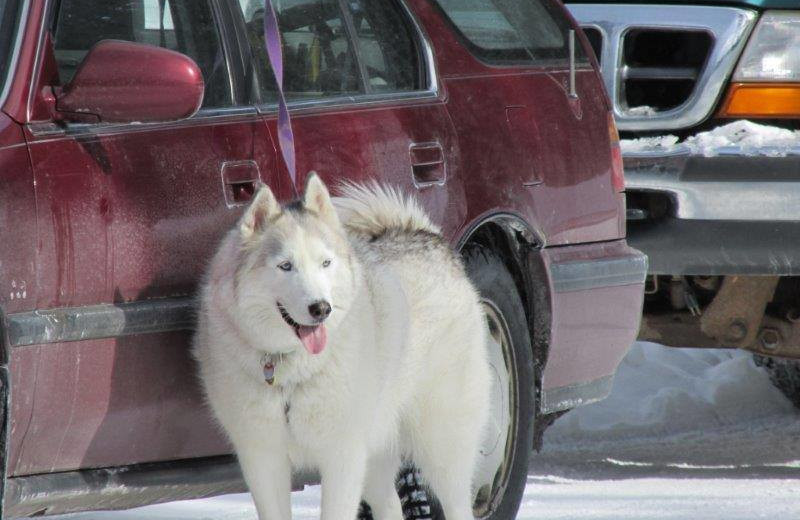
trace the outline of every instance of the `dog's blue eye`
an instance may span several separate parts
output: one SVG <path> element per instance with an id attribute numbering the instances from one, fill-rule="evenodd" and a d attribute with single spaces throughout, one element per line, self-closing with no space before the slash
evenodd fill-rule
<path id="1" fill-rule="evenodd" d="M 284 271 L 291 271 L 293 266 L 291 262 L 287 261 L 284 262 L 278 265 L 279 268 Z"/>
<path id="2" fill-rule="evenodd" d="M 331 260 L 329 259 L 323 260 L 322 267 L 325 268 L 331 265 Z"/>

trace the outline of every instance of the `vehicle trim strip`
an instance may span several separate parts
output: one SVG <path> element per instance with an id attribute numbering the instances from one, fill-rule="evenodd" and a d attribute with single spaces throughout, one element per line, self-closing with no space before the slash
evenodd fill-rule
<path id="1" fill-rule="evenodd" d="M 552 264 L 550 270 L 555 293 L 561 293 L 644 283 L 647 274 L 648 260 L 644 254 L 637 254 L 622 257 L 575 261 Z"/>
<path id="2" fill-rule="evenodd" d="M 11 477 L 7 479 L 3 512 L 3 518 L 34 516 L 44 511 L 49 515 L 95 510 L 114 510 L 127 509 L 169 501 L 206 498 L 226 494 L 243 492 L 247 490 L 238 462 L 232 454 L 190 459 L 148 463 L 117 467 L 90 469 Z M 292 490 L 301 490 L 304 485 L 317 484 L 320 480 L 317 472 L 304 471 L 292 473 Z"/>
<path id="3" fill-rule="evenodd" d="M 9 347 L 14 347 L 118 337 L 131 335 L 193 330 L 195 321 L 195 300 L 190 297 L 184 297 L 115 304 L 104 304 L 75 307 L 65 307 L 16 313 L 7 315 L 7 328 Z M 643 254 L 618 258 L 553 264 L 551 268 L 554 290 L 558 293 L 584 290 L 596 288 L 643 283 L 647 270 L 647 259 Z"/>
<path id="4" fill-rule="evenodd" d="M 152 463 L 116 468 L 107 468 L 62 472 L 7 478 L 3 517 L 27 517 L 45 511 L 47 515 L 93 510 L 123 509 L 171 500 L 209 497 L 223 494 L 243 492 L 246 488 L 236 459 L 232 456 L 219 456 L 183 461 Z"/>
<path id="5" fill-rule="evenodd" d="M 541 409 L 541 413 L 547 414 L 570 409 L 599 401 L 607 397 L 611 392 L 615 375 L 611 374 L 588 382 L 547 389 L 542 390 Z"/>
<path id="6" fill-rule="evenodd" d="M 8 338 L 9 346 L 14 347 L 96 339 L 165 332 L 193 330 L 195 321 L 195 300 L 189 297 L 183 298 L 160 299 L 118 304 L 105 304 L 77 307 L 68 307 L 22 312 L 7 315 Z"/>

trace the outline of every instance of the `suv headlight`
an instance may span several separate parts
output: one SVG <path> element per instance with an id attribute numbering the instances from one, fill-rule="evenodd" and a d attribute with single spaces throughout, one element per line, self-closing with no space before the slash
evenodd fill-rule
<path id="1" fill-rule="evenodd" d="M 800 81 L 800 11 L 768 11 L 761 18 L 747 45 L 733 77 L 733 81 Z"/>
<path id="2" fill-rule="evenodd" d="M 800 11 L 768 11 L 763 14 L 750 38 L 733 76 L 720 116 L 725 117 L 750 117 L 775 118 L 790 117 L 795 118 L 800 116 Z"/>

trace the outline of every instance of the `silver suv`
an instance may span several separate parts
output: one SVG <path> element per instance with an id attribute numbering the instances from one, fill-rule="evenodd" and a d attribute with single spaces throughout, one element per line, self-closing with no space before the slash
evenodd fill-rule
<path id="1" fill-rule="evenodd" d="M 650 272 L 641 338 L 675 346 L 736 347 L 753 351 L 780 388 L 800 406 L 800 293 L 800 124 L 800 4 L 787 0 L 667 0 L 643 3 L 573 2 L 568 6 L 590 40 L 599 60 L 621 134 L 626 182 L 629 243 L 649 254 Z"/>

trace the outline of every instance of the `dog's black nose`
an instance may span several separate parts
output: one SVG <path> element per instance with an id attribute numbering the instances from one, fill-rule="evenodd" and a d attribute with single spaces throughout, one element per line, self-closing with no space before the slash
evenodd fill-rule
<path id="1" fill-rule="evenodd" d="M 320 300 L 309 305 L 308 309 L 311 316 L 316 320 L 321 321 L 325 319 L 330 315 L 331 311 L 331 306 L 328 302 L 324 300 Z"/>

